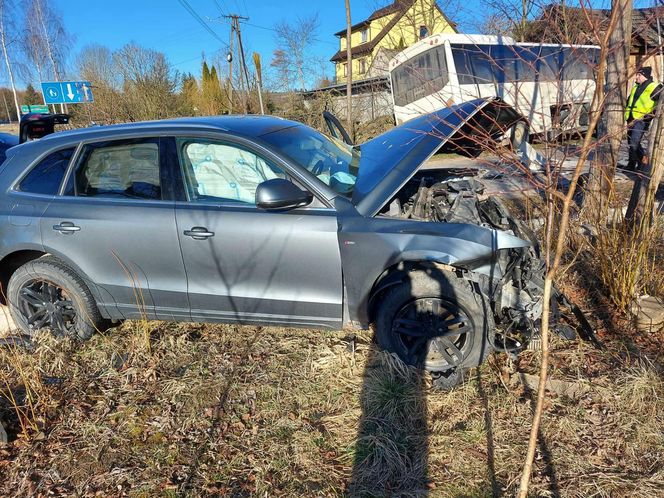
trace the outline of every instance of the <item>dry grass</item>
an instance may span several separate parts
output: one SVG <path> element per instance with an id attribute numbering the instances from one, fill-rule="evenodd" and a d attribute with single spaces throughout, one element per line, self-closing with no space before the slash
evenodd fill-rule
<path id="1" fill-rule="evenodd" d="M 590 244 L 588 256 L 597 270 L 602 283 L 615 306 L 622 310 L 628 310 L 638 296 L 645 294 L 660 296 L 664 294 L 664 269 L 662 265 L 664 230 L 664 218 L 658 217 L 652 227 L 645 228 L 641 226 L 631 227 L 622 220 L 622 216 L 618 210 L 611 223 L 607 226 L 598 227 L 596 236 Z"/>
<path id="2" fill-rule="evenodd" d="M 19 131 L 19 126 L 16 122 L 12 124 L 0 124 L 0 133 L 7 133 L 11 134 L 18 135 Z"/>
<path id="3" fill-rule="evenodd" d="M 34 394 L 33 407 L 23 426 L 5 395 L 1 412 L 15 441 L 0 451 L 0 495 L 149 496 L 430 496 L 441 497 L 511 495 L 516 489 L 533 406 L 529 389 L 515 372 L 536 373 L 536 357 L 525 353 L 515 365 L 502 356 L 494 357 L 463 386 L 449 393 L 431 391 L 427 380 L 392 357 L 376 351 L 369 332 L 355 335 L 288 329 L 130 322 L 81 346 L 42 337 L 33 353 L 0 350 L 1 374 L 10 385 L 20 407 L 26 391 Z M 616 349 L 601 353 L 580 343 L 555 343 L 552 378 L 574 389 L 550 394 L 533 483 L 533 496 L 661 496 L 664 492 L 663 383 L 657 356 L 648 364 Z"/>

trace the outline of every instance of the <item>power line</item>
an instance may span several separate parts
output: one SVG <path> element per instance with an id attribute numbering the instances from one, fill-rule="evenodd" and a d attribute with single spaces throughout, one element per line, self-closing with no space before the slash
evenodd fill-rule
<path id="1" fill-rule="evenodd" d="M 177 62 L 178 63 L 173 63 L 172 65 L 176 67 L 196 60 L 200 60 L 204 57 L 201 55 L 198 56 L 190 59 L 189 59 Z"/>
<path id="2" fill-rule="evenodd" d="M 244 24 L 252 27 L 261 29 L 278 33 L 278 30 L 268 27 L 257 25 L 252 23 L 244 22 Z M 320 43 L 324 43 L 336 46 L 338 46 L 338 43 L 333 42 L 325 40 L 321 40 L 317 38 L 312 38 L 312 41 L 315 41 Z"/>
<path id="3" fill-rule="evenodd" d="M 187 0 L 179 0 L 180 4 L 186 9 L 195 20 L 205 28 L 208 33 L 225 46 L 228 45 L 222 40 L 220 36 L 215 33 L 200 15 L 193 9 Z"/>
<path id="4" fill-rule="evenodd" d="M 213 0 L 221 15 L 222 13 L 222 16 L 224 12 L 228 10 L 226 9 L 224 9 L 221 4 L 218 0 Z"/>

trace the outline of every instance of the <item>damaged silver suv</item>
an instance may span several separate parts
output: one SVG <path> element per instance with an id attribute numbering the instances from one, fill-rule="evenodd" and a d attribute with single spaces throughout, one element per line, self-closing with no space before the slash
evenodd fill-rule
<path id="1" fill-rule="evenodd" d="M 56 334 L 87 338 L 118 320 L 141 318 L 164 320 L 222 322 L 335 329 L 375 325 L 378 343 L 410 364 L 430 370 L 438 386 L 449 387 L 461 379 L 464 371 L 479 364 L 492 349 L 521 346 L 505 330 L 533 330 L 542 310 L 542 267 L 532 235 L 494 199 L 479 202 L 476 182 L 429 170 L 419 171 L 423 162 L 442 149 L 476 156 L 479 147 L 468 138 L 481 128 L 488 136 L 499 136 L 519 117 L 497 100 L 477 100 L 418 118 L 355 147 L 300 124 L 274 117 L 238 116 L 183 119 L 101 127 L 59 133 L 9 149 L 0 170 L 0 283 L 15 322 L 27 336 L 44 327 Z"/>

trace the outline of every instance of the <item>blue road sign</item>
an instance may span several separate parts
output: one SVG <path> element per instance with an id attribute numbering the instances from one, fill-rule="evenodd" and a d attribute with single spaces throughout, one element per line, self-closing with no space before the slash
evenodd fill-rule
<path id="1" fill-rule="evenodd" d="M 48 104 L 71 103 L 88 103 L 94 101 L 91 86 L 88 81 L 69 81 L 65 82 L 43 82 L 41 85 L 45 103 Z"/>

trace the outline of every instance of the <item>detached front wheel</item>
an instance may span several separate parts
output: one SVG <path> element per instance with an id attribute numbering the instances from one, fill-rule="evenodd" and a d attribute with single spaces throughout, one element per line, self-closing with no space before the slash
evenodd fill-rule
<path id="1" fill-rule="evenodd" d="M 107 329 L 107 321 L 103 319 L 88 288 L 82 280 L 74 271 L 59 260 L 49 255 L 26 263 L 16 270 L 10 279 L 8 285 L 8 299 L 11 314 L 17 326 L 27 335 L 32 335 L 42 329 L 48 329 L 56 337 L 71 337 L 82 340 L 87 339 L 97 331 Z"/>
<path id="2" fill-rule="evenodd" d="M 405 363 L 428 370 L 432 374 L 434 386 L 443 389 L 450 389 L 461 382 L 467 370 L 482 363 L 490 351 L 488 337 L 493 331 L 494 323 L 487 298 L 473 290 L 469 282 L 442 271 L 418 272 L 409 272 L 400 285 L 394 287 L 382 296 L 376 320 L 378 344 L 385 350 L 396 353 Z"/>

